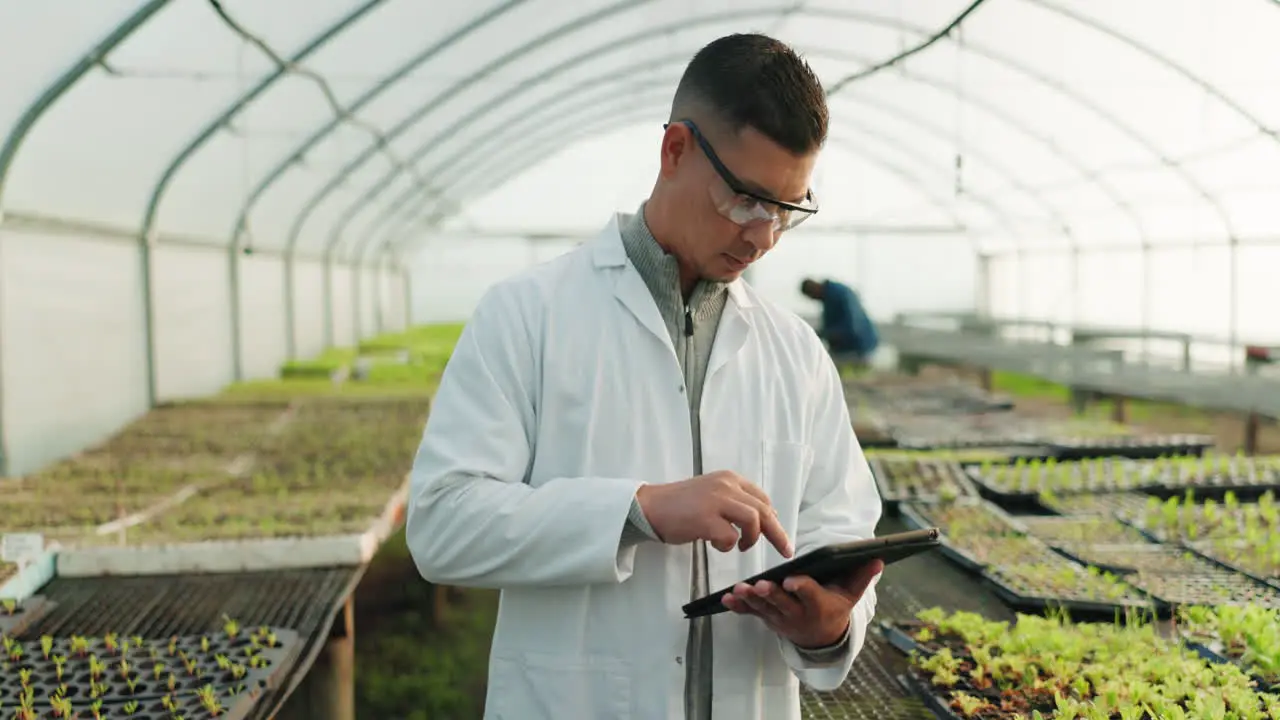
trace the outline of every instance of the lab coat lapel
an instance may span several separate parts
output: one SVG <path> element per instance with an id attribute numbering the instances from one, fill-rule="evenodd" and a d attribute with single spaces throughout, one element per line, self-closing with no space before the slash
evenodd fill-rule
<path id="1" fill-rule="evenodd" d="M 745 346 L 751 327 L 750 315 L 754 302 L 744 285 L 742 279 L 737 279 L 728 286 L 728 299 L 725 305 L 717 331 L 710 358 L 705 383 L 709 383 L 716 373 L 734 358 Z"/>
<path id="2" fill-rule="evenodd" d="M 675 350 L 665 323 L 651 293 L 639 273 L 628 260 L 618 227 L 618 219 L 616 214 L 599 236 L 594 240 L 593 261 L 598 269 L 609 268 L 610 272 L 606 274 L 606 283 L 611 284 L 614 295 L 640 324 L 656 337 L 674 356 Z"/>

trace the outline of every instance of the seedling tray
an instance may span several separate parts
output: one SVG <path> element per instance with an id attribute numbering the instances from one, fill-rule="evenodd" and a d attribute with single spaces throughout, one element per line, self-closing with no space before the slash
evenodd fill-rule
<path id="1" fill-rule="evenodd" d="M 976 496 L 976 492 L 962 468 L 958 463 L 934 459 L 909 459 L 905 457 L 873 457 L 868 460 L 886 513 L 897 514 L 901 502 L 939 503 L 952 501 L 958 498 Z"/>
<path id="2" fill-rule="evenodd" d="M 32 596 L 15 605 L 12 613 L 4 606 L 0 604 L 0 636 L 13 637 L 22 633 L 24 629 L 39 620 L 55 607 L 58 603 L 42 596 Z"/>
<path id="3" fill-rule="evenodd" d="M 1147 536 L 1135 528 L 1112 517 L 1100 516 L 1077 516 L 1073 517 L 1053 516 L 1025 517 L 1019 520 L 1028 533 L 1051 547 L 1059 549 L 1068 549 L 1081 545 L 1110 544 L 1131 544 L 1149 542 Z"/>
<path id="4" fill-rule="evenodd" d="M 402 521 L 408 495 L 407 479 L 384 507 L 383 512 L 364 533 L 330 536 L 194 542 L 155 545 L 87 547 L 62 552 L 58 559 L 58 575 L 64 577 L 96 577 L 116 575 L 155 575 L 265 571 L 366 565 Z"/>
<path id="5" fill-rule="evenodd" d="M 1241 660 L 1230 656 L 1219 642 L 1205 643 L 1186 637 L 1182 637 L 1182 644 L 1206 660 L 1213 663 L 1234 665 L 1239 668 L 1252 679 L 1258 690 L 1265 692 L 1275 692 L 1280 686 L 1276 683 L 1268 680 L 1250 669 L 1249 665 Z"/>
<path id="6" fill-rule="evenodd" d="M 1126 594 L 1113 599 L 1067 594 L 1073 591 L 1080 593 L 1088 582 L 1110 583 L 1104 579 L 1093 580 L 1086 568 L 1054 553 L 1052 559 L 1040 564 L 1021 569 L 1017 567 L 989 567 L 983 574 L 984 579 L 1006 604 L 1017 611 L 1043 613 L 1066 609 L 1074 620 L 1097 620 L 1109 622 L 1135 611 L 1155 612 L 1159 617 L 1168 617 L 1171 608 L 1159 598 L 1119 576 L 1112 576 Z M 1055 574 L 1048 581 L 1066 589 L 1056 593 L 1050 588 L 1039 586 L 1035 577 L 1026 577 L 1027 590 L 1016 587 L 1019 575 L 1040 568 Z M 1056 573 L 1069 573 L 1072 579 L 1060 577 Z"/>
<path id="7" fill-rule="evenodd" d="M 1098 516 L 1117 517 L 1123 514 L 1145 511 L 1146 505 L 1150 496 L 1144 493 L 1130 492 L 1118 492 L 1117 493 L 1085 494 L 1058 496 L 1042 496 L 1038 498 L 1038 503 L 1048 514 L 1066 517 L 1079 516 Z"/>
<path id="8" fill-rule="evenodd" d="M 1260 604 L 1266 607 L 1280 607 L 1280 590 L 1260 579 L 1240 572 L 1229 566 L 1190 547 L 1152 544 L 1140 546 L 1100 546 L 1078 551 L 1080 563 L 1102 569 L 1109 567 L 1127 568 L 1126 581 L 1168 605 L 1231 605 Z"/>
<path id="9" fill-rule="evenodd" d="M 57 552 L 49 551 L 24 566 L 0 585 L 0 599 L 9 599 L 21 602 L 33 596 L 51 580 L 56 576 Z"/>
<path id="10" fill-rule="evenodd" d="M 960 547 L 947 535 L 946 530 L 942 529 L 940 536 L 939 554 L 966 571 L 976 574 L 980 574 L 987 565 Z M 908 529 L 924 529 L 936 526 L 929 520 L 927 516 L 908 503 L 902 503 L 899 507 L 901 518 Z M 1010 532 L 1016 532 L 1016 528 L 1010 525 Z M 993 517 L 999 518 L 1002 516 L 993 512 Z"/>
<path id="11" fill-rule="evenodd" d="M 215 636 L 191 636 L 148 642 L 139 638 L 121 639 L 111 646 L 103 639 L 49 639 L 10 644 L 0 670 L 0 701 L 12 705 L 23 691 L 22 670 L 27 672 L 27 686 L 33 690 L 37 704 L 46 704 L 60 687 L 65 698 L 90 704 L 100 698 L 104 704 L 153 701 L 171 695 L 192 694 L 209 685 L 220 695 L 276 688 L 292 665 L 300 646 L 300 636 L 292 630 L 268 628 L 277 643 L 273 646 L 255 646 L 250 638 L 262 630 L 241 632 L 234 640 L 222 633 Z M 238 665 L 243 672 L 238 678 L 232 668 Z M 21 657 L 14 658 L 15 646 L 21 649 Z M 58 671 L 58 658 L 63 659 L 61 677 Z M 47 659 L 44 644 L 50 643 Z"/>
<path id="12" fill-rule="evenodd" d="M 245 691 L 233 694 L 224 692 L 215 693 L 220 712 L 215 716 L 206 707 L 200 696 L 194 692 L 179 695 L 174 701 L 175 705 L 172 709 L 165 706 L 162 697 L 135 701 L 136 705 L 131 713 L 126 702 L 104 702 L 99 710 L 102 720 L 171 720 L 177 716 L 187 720 L 244 720 L 250 716 L 261 696 L 261 691 Z M 77 702 L 73 700 L 73 707 L 79 719 L 92 718 L 91 702 Z M 46 709 L 39 720 L 58 720 Z M 42 706 L 48 708 L 48 702 Z"/>
<path id="13" fill-rule="evenodd" d="M 1230 561 L 1221 555 L 1219 550 L 1213 547 L 1211 543 L 1203 542 L 1190 543 L 1184 542 L 1179 545 L 1211 562 L 1238 574 L 1246 576 L 1259 583 L 1275 588 L 1280 589 L 1280 576 L 1270 576 L 1247 569 L 1239 563 Z"/>
<path id="14" fill-rule="evenodd" d="M 909 693 L 919 698 L 929 711 L 933 713 L 939 720 L 961 720 L 958 715 L 949 708 L 947 702 L 933 690 L 932 686 L 917 675 L 914 671 L 908 670 L 908 672 L 898 676 L 898 680 Z"/>
<path id="15" fill-rule="evenodd" d="M 1176 455 L 1187 456 L 1201 456 L 1215 444 L 1213 437 L 1206 435 L 1167 435 L 1103 437 L 1061 438 L 1051 440 L 1048 445 L 1059 459 L 1066 460 L 1088 459 L 1102 457 L 1120 457 L 1132 459 L 1151 459 Z"/>
<path id="16" fill-rule="evenodd" d="M 930 652 L 920 647 L 918 643 L 905 632 L 897 627 L 892 623 L 887 621 L 882 621 L 879 623 L 882 634 L 891 645 L 903 653 L 908 655 L 914 652 L 919 652 L 925 654 Z"/>

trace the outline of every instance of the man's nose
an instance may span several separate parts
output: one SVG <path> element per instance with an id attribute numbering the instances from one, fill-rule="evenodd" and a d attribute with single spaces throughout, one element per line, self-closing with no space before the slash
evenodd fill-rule
<path id="1" fill-rule="evenodd" d="M 776 241 L 777 235 L 774 231 L 772 222 L 758 222 L 746 227 L 743 232 L 743 237 L 761 252 L 771 249 Z"/>

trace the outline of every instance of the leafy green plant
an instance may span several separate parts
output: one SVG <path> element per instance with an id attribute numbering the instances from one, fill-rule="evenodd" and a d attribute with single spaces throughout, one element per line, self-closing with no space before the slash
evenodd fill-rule
<path id="1" fill-rule="evenodd" d="M 1235 666 L 1210 663 L 1190 650 L 1161 638 L 1153 625 L 1131 618 L 1124 624 L 1073 624 L 1064 617 L 1018 616 L 1014 624 L 992 621 L 969 613 L 951 613 L 934 608 L 918 614 L 918 622 L 902 628 L 921 643 L 921 651 L 910 656 L 912 670 L 962 718 L 1065 718 L 1110 720 L 1116 718 L 1280 718 L 1280 697 L 1257 692 L 1247 675 Z"/>

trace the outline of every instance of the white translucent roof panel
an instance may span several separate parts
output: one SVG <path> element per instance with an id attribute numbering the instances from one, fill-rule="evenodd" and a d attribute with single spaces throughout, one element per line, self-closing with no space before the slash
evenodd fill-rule
<path id="1" fill-rule="evenodd" d="M 38 95 L 126 18 L 149 7 L 159 9 L 50 108 L 22 143 L 4 187 L 3 208 L 141 228 L 152 195 L 160 188 L 159 229 L 228 243 L 244 213 L 247 243 L 363 254 L 446 217 L 566 144 L 643 119 L 657 132 L 683 64 L 705 41 L 734 30 L 761 30 L 800 47 L 828 85 L 921 42 L 971 4 L 966 0 L 795 3 L 789 0 L 490 0 L 442 5 L 401 0 L 316 0 L 308 3 L 223 0 L 231 26 L 209 2 L 95 0 L 72 12 L 46 3 L 4 9 L 0 45 L 24 61 L 3 63 L 0 131 L 7 130 Z M 982 5 L 956 31 L 898 65 L 847 85 L 832 98 L 834 160 L 823 165 L 819 184 L 832 190 L 822 222 L 901 222 L 921 217 L 969 228 L 957 241 L 988 251 L 1052 252 L 1239 242 L 1260 245 L 1280 237 L 1273 199 L 1280 190 L 1280 95 L 1272 90 L 1280 70 L 1280 5 L 1270 1 L 1150 0 L 1083 4 L 1057 0 L 1015 0 Z M 269 55 L 301 60 L 241 109 L 236 105 L 278 68 Z M 205 129 L 211 133 L 187 158 L 180 155 Z"/>
<path id="2" fill-rule="evenodd" d="M 0 55 L 4 60 L 0 65 L 0 132 L 5 133 L 15 125 L 21 115 L 60 75 L 129 15 L 145 4 L 139 0 L 84 0 L 76 3 L 74 12 L 68 12 L 64 4 L 45 2 L 34 3 L 10 2 L 0 7 L 0 50 Z"/>

